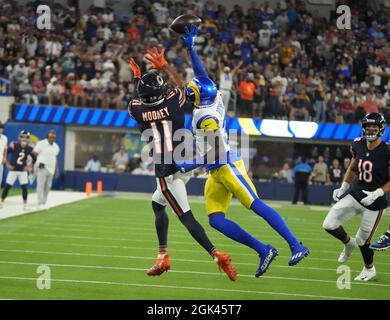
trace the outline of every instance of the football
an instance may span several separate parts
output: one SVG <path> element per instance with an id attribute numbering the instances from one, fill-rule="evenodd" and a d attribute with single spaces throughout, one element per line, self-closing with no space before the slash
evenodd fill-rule
<path id="1" fill-rule="evenodd" d="M 193 24 L 199 27 L 200 23 L 201 25 L 202 20 L 200 17 L 193 15 L 189 14 L 186 14 L 179 16 L 171 23 L 170 28 L 170 29 L 179 34 L 185 35 L 185 28 L 186 26 L 190 27 Z"/>

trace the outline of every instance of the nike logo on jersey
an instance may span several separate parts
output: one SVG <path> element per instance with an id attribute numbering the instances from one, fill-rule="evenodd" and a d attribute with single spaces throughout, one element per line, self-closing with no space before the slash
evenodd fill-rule
<path id="1" fill-rule="evenodd" d="M 143 121 L 154 121 L 163 119 L 167 118 L 170 115 L 167 107 L 161 109 L 152 111 L 142 112 L 142 117 Z"/>

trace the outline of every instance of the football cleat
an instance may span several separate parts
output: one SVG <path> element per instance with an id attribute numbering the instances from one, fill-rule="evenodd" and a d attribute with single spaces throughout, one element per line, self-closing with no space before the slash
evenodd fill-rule
<path id="1" fill-rule="evenodd" d="M 155 264 L 147 271 L 147 275 L 150 276 L 158 276 L 167 271 L 170 270 L 170 261 L 168 255 L 165 255 L 163 259 L 157 259 L 155 260 Z"/>
<path id="2" fill-rule="evenodd" d="M 338 260 L 339 263 L 343 263 L 347 262 L 353 251 L 357 246 L 356 240 L 354 238 L 350 238 L 350 240 L 348 243 L 344 244 L 344 248 L 339 257 Z"/>
<path id="3" fill-rule="evenodd" d="M 390 248 L 390 237 L 389 237 L 386 235 L 382 235 L 378 241 L 370 245 L 370 249 L 371 247 L 373 250 L 382 251 L 386 250 Z"/>
<path id="4" fill-rule="evenodd" d="M 264 256 L 259 255 L 260 259 L 260 261 L 258 269 L 256 270 L 255 277 L 259 277 L 265 273 L 268 269 L 273 260 L 278 256 L 278 252 L 275 248 L 270 245 L 268 245 L 268 253 Z"/>
<path id="5" fill-rule="evenodd" d="M 297 264 L 307 256 L 309 255 L 310 251 L 310 250 L 301 243 L 300 242 L 297 246 L 292 248 L 292 255 L 290 260 L 288 264 L 289 266 L 293 266 Z"/>
<path id="6" fill-rule="evenodd" d="M 213 256 L 215 262 L 218 264 L 219 270 L 225 272 L 231 281 L 235 281 L 237 278 L 237 272 L 236 268 L 231 264 L 230 254 L 224 253 L 216 252 Z"/>
<path id="7" fill-rule="evenodd" d="M 354 280 L 357 281 L 368 281 L 372 279 L 376 276 L 376 270 L 374 266 L 373 267 L 368 269 L 369 268 L 364 267 L 362 271 Z"/>

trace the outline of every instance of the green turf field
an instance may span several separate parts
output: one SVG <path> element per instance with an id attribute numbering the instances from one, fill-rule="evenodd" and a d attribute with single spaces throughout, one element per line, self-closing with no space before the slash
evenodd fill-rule
<path id="1" fill-rule="evenodd" d="M 286 244 L 262 219 L 238 205 L 232 205 L 228 215 L 260 239 L 277 247 L 280 255 L 265 275 L 258 279 L 253 276 L 259 261 L 255 253 L 223 236 L 208 226 L 203 204 L 197 201 L 192 204 L 194 212 L 206 229 L 211 239 L 220 250 L 230 252 L 234 263 L 239 272 L 239 279 L 233 283 L 225 275 L 218 272 L 216 265 L 204 251 L 196 244 L 170 210 L 169 248 L 172 270 L 159 277 L 151 278 L 146 276 L 145 271 L 152 265 L 156 252 L 156 236 L 154 230 L 154 221 L 149 200 L 141 200 L 118 198 L 96 198 L 55 208 L 45 212 L 39 212 L 0 221 L 0 298 L 5 299 L 242 299 L 390 299 L 390 252 L 376 253 L 377 280 L 368 283 L 352 282 L 351 289 L 339 290 L 336 285 L 338 264 L 336 260 L 342 247 L 320 228 L 328 208 L 310 208 L 299 206 L 279 205 L 278 209 L 296 234 L 313 252 L 295 268 L 287 266 L 290 255 Z M 43 264 L 48 265 L 51 271 L 51 290 L 37 290 L 37 267 Z M 361 271 L 362 263 L 360 253 L 357 249 L 348 263 L 352 279 Z M 390 215 L 384 215 L 375 239 L 390 223 Z M 356 231 L 358 218 L 347 225 L 347 231 Z"/>

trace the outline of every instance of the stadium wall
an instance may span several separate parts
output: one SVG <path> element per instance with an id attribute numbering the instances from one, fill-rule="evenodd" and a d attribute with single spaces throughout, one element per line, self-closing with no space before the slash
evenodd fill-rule
<path id="1" fill-rule="evenodd" d="M 79 190 L 84 191 L 86 182 L 92 182 L 94 189 L 96 189 L 97 181 L 102 181 L 104 191 L 119 191 L 128 192 L 153 193 L 156 188 L 156 181 L 154 176 L 136 175 L 125 173 L 121 174 L 111 173 L 100 173 L 73 171 L 67 171 L 64 176 L 63 185 L 65 189 Z M 263 199 L 283 201 L 291 201 L 294 193 L 294 184 L 290 183 L 268 182 L 253 181 L 260 196 Z M 309 185 L 309 201 L 314 204 L 318 204 L 327 205 L 331 204 L 333 187 L 331 186 Z M 198 196 L 203 196 L 204 188 L 206 179 L 202 178 L 192 178 L 187 185 L 187 191 L 189 195 Z"/>

